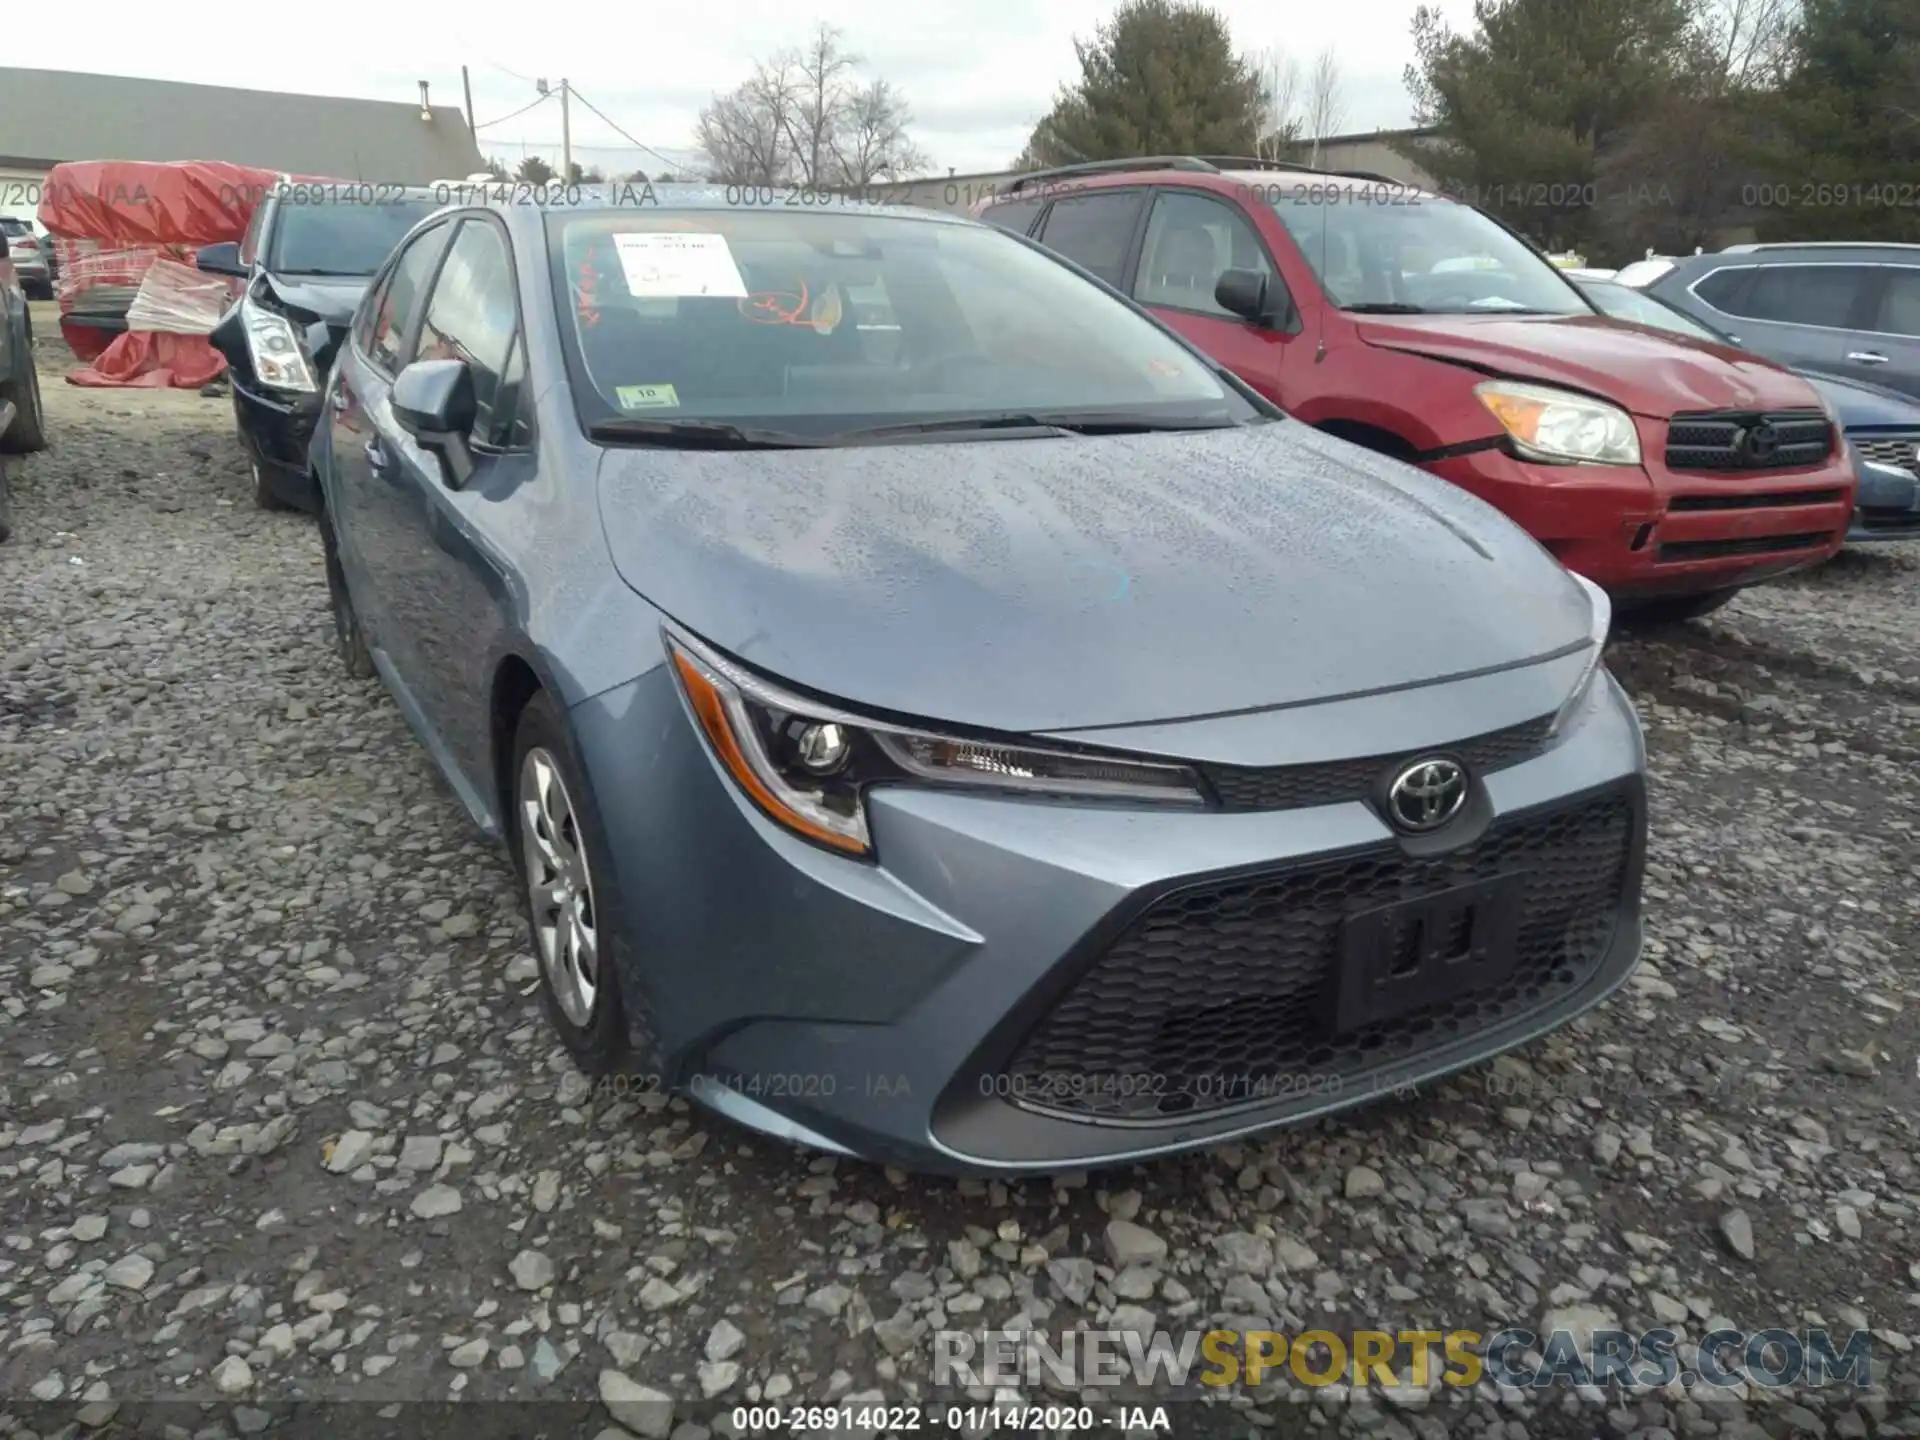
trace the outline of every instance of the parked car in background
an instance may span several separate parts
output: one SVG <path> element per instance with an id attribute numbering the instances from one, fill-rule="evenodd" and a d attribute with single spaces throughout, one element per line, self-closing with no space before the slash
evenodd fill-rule
<path id="1" fill-rule="evenodd" d="M 1152 319 L 1023 239 L 930 210 L 724 206 L 718 188 L 655 186 L 656 205 L 502 203 L 435 216 L 404 241 L 368 295 L 329 381 L 329 423 L 315 440 L 326 562 L 343 658 L 354 675 L 376 670 L 479 824 L 506 841 L 520 870 L 549 1018 L 576 1061 L 598 1074 L 627 1068 L 771 1134 L 923 1169 L 1044 1173 L 1201 1147 L 1343 1107 L 1527 1041 L 1594 1005 L 1627 976 L 1639 951 L 1645 753 L 1633 709 L 1600 662 L 1610 607 L 1493 508 L 1424 474 L 1291 421 Z"/>
<path id="2" fill-rule="evenodd" d="M 1847 543 L 1920 537 L 1920 401 L 1888 388 L 1802 370 L 1798 371 L 1818 390 L 1838 417 L 1854 464 L 1858 486 L 1853 521 L 1847 535 Z M 1580 288 L 1603 313 L 1619 320 L 1649 326 L 1707 343 L 1741 349 L 1741 338 L 1700 321 L 1654 294 L 1616 283 L 1584 282 Z"/>
<path id="3" fill-rule="evenodd" d="M 317 513 L 319 500 L 311 484 L 306 454 L 318 420 L 326 374 L 368 281 L 403 234 L 438 205 L 434 190 L 373 186 L 305 184 L 286 180 L 259 203 L 243 240 L 207 246 L 197 253 L 200 271 L 241 280 L 241 296 L 209 337 L 229 363 L 236 426 L 250 458 L 256 503 L 266 509 L 296 508 Z"/>
<path id="4" fill-rule="evenodd" d="M 1740 334 L 1743 349 L 1793 367 L 1881 385 L 1920 399 L 1920 245 L 1807 243 L 1735 246 L 1718 252 L 1636 262 L 1618 276 L 1717 328 Z"/>
<path id="5" fill-rule="evenodd" d="M 1741 588 L 1825 560 L 1839 548 L 1852 508 L 1853 475 L 1828 412 L 1807 382 L 1766 362 L 1604 322 L 1565 274 L 1492 218 L 1467 205 L 1385 181 L 1176 158 L 1113 162 L 1024 177 L 977 213 L 1043 244 L 1134 299 L 1292 414 L 1341 438 L 1417 465 L 1504 509 L 1570 568 L 1605 587 L 1622 607 L 1650 620 L 1686 619 L 1720 606 Z"/>
<path id="6" fill-rule="evenodd" d="M 0 228 L 0 543 L 8 539 L 12 529 L 10 495 L 7 472 L 8 456 L 44 450 L 46 442 L 37 371 L 33 352 L 31 316 L 25 293 L 12 260 L 14 236 Z"/>
<path id="7" fill-rule="evenodd" d="M 55 271 L 51 241 L 30 220 L 0 215 L 0 235 L 7 237 L 9 254 L 18 282 L 30 298 L 46 299 L 52 297 Z"/>

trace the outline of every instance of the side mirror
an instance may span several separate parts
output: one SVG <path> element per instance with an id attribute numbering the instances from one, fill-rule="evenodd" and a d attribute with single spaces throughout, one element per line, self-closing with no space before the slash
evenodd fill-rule
<path id="1" fill-rule="evenodd" d="M 244 278 L 249 273 L 241 261 L 239 246 L 236 242 L 222 242 L 200 248 L 196 254 L 196 268 L 203 273 Z"/>
<path id="2" fill-rule="evenodd" d="M 1290 325 L 1293 314 L 1290 298 L 1282 295 L 1277 302 L 1270 298 L 1270 278 L 1265 271 L 1246 269 L 1230 269 L 1223 272 L 1216 283 L 1214 299 L 1224 309 L 1256 324 L 1283 330 Z"/>
<path id="3" fill-rule="evenodd" d="M 470 368 L 461 360 L 416 361 L 403 369 L 394 381 L 390 401 L 394 421 L 420 446 L 440 458 L 444 482 L 452 489 L 461 489 L 473 473 L 473 461 L 467 438 L 478 415 Z"/>

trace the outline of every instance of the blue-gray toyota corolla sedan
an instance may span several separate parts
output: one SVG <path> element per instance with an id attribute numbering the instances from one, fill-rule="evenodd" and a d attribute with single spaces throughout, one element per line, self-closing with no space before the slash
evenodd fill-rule
<path id="1" fill-rule="evenodd" d="M 806 1144 L 939 1172 L 1045 1172 L 1171 1153 L 1324 1113 L 1464 1066 L 1563 1024 L 1620 985 L 1640 950 L 1644 748 L 1633 709 L 1600 664 L 1608 605 L 1493 509 L 1439 481 L 1289 419 L 1103 284 L 1005 231 L 917 210 L 740 204 L 718 190 L 660 189 L 557 205 L 464 194 L 406 237 L 370 290 L 332 377 L 314 456 L 336 628 L 349 671 L 379 675 L 477 822 L 507 845 L 523 884 L 551 1022 L 582 1069 L 682 1091 L 741 1123 Z M 1276 286 L 1259 271 L 1227 270 L 1212 288 Z"/>

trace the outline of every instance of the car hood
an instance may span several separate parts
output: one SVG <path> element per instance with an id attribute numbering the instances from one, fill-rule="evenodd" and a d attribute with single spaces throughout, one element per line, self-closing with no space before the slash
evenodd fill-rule
<path id="1" fill-rule="evenodd" d="M 1289 421 L 1216 432 L 738 452 L 608 449 L 600 466 L 599 505 L 613 560 L 629 585 L 706 640 L 790 684 L 878 711 L 1007 731 L 1041 731 L 1147 722 L 1332 699 L 1524 664 L 1585 642 L 1588 599 L 1544 549 L 1492 508 L 1417 471 Z"/>
<path id="2" fill-rule="evenodd" d="M 1561 384 L 1612 400 L 1637 414 L 1660 420 L 1678 412 L 1729 409 L 1790 409 L 1815 407 L 1818 403 L 1807 382 L 1786 369 L 1744 351 L 1592 316 L 1439 315 L 1433 316 L 1357 317 L 1357 330 L 1366 343 L 1425 355 L 1499 376 Z"/>
<path id="3" fill-rule="evenodd" d="M 268 273 L 266 279 L 275 296 L 283 306 L 305 312 L 308 318 L 322 320 L 335 327 L 348 327 L 371 278 L 297 278 L 281 277 Z"/>
<path id="4" fill-rule="evenodd" d="M 1900 392 L 1873 384 L 1834 377 L 1811 371 L 1800 370 L 1801 376 L 1835 408 L 1843 428 L 1866 427 L 1887 427 L 1920 430 L 1920 404 Z"/>

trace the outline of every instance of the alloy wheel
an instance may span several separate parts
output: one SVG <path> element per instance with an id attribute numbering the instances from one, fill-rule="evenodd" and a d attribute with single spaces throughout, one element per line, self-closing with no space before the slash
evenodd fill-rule
<path id="1" fill-rule="evenodd" d="M 557 762 L 547 750 L 535 746 L 523 758 L 518 784 L 519 828 L 535 938 L 543 971 L 563 1015 L 575 1026 L 585 1027 L 592 1018 L 599 988 L 599 955 L 597 917 L 592 882 L 579 822 Z"/>

